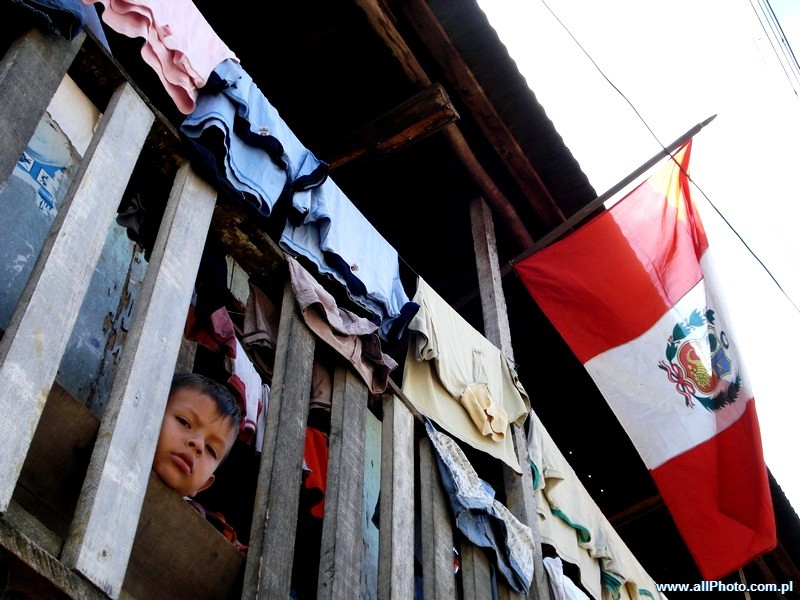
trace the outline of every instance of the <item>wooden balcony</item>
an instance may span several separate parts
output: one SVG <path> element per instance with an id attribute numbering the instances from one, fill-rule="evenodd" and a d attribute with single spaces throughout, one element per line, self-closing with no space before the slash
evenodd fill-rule
<path id="1" fill-rule="evenodd" d="M 6 417 L 0 424 L 0 538 L 9 588 L 32 597 L 107 598 L 287 598 L 292 585 L 304 440 L 313 361 L 322 352 L 297 311 L 280 249 L 241 209 L 226 202 L 192 170 L 174 127 L 158 112 L 119 65 L 92 37 L 81 34 L 72 43 L 31 29 L 11 40 L 0 68 L 0 121 L 6 134 L 0 150 L 0 173 L 5 183 L 65 75 L 69 75 L 103 114 L 0 342 L 0 403 Z M 325 509 L 318 558 L 308 561 L 316 571 L 318 598 L 413 598 L 415 582 L 415 524 L 420 537 L 422 580 L 427 598 L 486 598 L 490 588 L 489 564 L 483 554 L 466 544 L 461 547 L 461 568 L 457 576 L 453 568 L 454 529 L 428 443 L 395 385 L 383 397 L 371 397 L 365 385 L 345 364 L 327 356 L 334 378 Z M 247 276 L 271 282 L 281 314 L 264 445 L 257 475 L 246 558 L 150 470 L 174 366 L 192 364 L 192 354 L 182 335 L 202 250 L 208 239 L 220 244 Z M 90 409 L 58 383 L 59 371 L 120 202 L 131 182 L 144 179 L 164 191 L 164 213 L 110 381 L 107 401 Z M 529 479 L 506 478 L 509 508 L 527 520 L 534 514 Z M 364 500 L 380 488 L 380 531 L 369 533 L 372 507 Z M 539 568 L 531 598 L 543 591 L 543 570 Z"/>

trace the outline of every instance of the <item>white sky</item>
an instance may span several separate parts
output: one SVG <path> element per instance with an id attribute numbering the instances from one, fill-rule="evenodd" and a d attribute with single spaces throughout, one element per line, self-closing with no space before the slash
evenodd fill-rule
<path id="1" fill-rule="evenodd" d="M 617 88 L 623 92 L 665 146 L 713 113 L 719 116 L 695 137 L 690 172 L 694 180 L 768 268 L 796 304 L 800 306 L 800 135 L 800 100 L 784 72 L 749 0 L 546 0 L 496 0 L 478 0 L 546 111 L 599 194 L 605 191 L 661 149 L 627 102 L 602 76 L 547 9 L 548 5 Z M 800 431 L 800 386 L 794 381 L 800 340 L 800 315 L 699 192 L 696 196 L 755 393 L 767 463 L 796 510 L 800 511 Z M 788 39 L 800 57 L 800 1 L 770 0 Z"/>

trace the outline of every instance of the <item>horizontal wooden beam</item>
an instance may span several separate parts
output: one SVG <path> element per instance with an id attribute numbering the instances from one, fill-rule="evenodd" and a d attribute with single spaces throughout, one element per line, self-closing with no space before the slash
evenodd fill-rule
<path id="1" fill-rule="evenodd" d="M 283 281 L 288 277 L 284 253 L 266 232 L 259 219 L 250 212 L 220 195 L 214 211 L 210 228 L 209 236 L 218 242 L 227 254 L 233 258 L 252 279 L 264 281 Z"/>
<path id="2" fill-rule="evenodd" d="M 446 138 L 456 156 L 462 163 L 473 182 L 480 190 L 500 221 L 520 248 L 526 248 L 533 244 L 532 238 L 520 219 L 514 207 L 497 186 L 477 158 L 456 124 L 452 123 L 443 129 Z M 361 8 L 376 33 L 399 62 L 412 83 L 420 87 L 429 87 L 432 82 L 395 26 L 393 18 L 380 0 L 355 0 L 356 4 Z"/>
<path id="3" fill-rule="evenodd" d="M 4 519 L 0 519 L 0 545 L 10 556 L 30 569 L 43 580 L 47 580 L 51 584 L 52 596 L 57 598 L 59 592 L 70 598 L 78 600 L 107 600 L 107 596 L 99 591 L 91 584 L 84 579 L 61 564 L 56 558 L 33 542 L 16 528 Z"/>
<path id="4" fill-rule="evenodd" d="M 519 144 L 497 111 L 472 72 L 466 64 L 428 4 L 423 0 L 408 0 L 400 4 L 410 22 L 462 100 L 469 108 L 479 127 L 545 225 L 552 227 L 565 220 L 564 215 Z"/>
<path id="5" fill-rule="evenodd" d="M 609 517 L 609 522 L 616 528 L 626 525 L 654 511 L 665 507 L 663 500 L 660 496 L 652 496 L 625 509 Z"/>
<path id="6" fill-rule="evenodd" d="M 343 143 L 343 148 L 333 159 L 329 161 L 332 169 L 363 156 L 380 157 L 388 155 L 425 138 L 457 120 L 459 116 L 444 88 L 438 84 L 433 84 L 379 118 L 360 129 Z"/>

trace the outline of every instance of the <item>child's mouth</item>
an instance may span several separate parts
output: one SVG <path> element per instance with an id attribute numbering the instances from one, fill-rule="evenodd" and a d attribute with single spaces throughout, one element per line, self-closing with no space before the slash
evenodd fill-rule
<path id="1" fill-rule="evenodd" d="M 172 456 L 173 461 L 178 467 L 181 470 L 187 475 L 191 473 L 193 466 L 194 460 L 190 455 L 183 453 L 173 453 Z"/>

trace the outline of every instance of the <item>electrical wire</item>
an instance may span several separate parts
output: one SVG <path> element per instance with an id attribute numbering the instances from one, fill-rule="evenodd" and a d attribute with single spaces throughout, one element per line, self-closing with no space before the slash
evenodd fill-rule
<path id="1" fill-rule="evenodd" d="M 769 43 L 771 48 L 777 59 L 796 96 L 800 97 L 795 83 L 800 83 L 798 76 L 800 69 L 795 56 L 785 36 L 778 20 L 768 0 L 755 0 L 758 3 L 761 10 L 761 15 L 755 5 L 753 0 L 750 0 L 750 4 Z M 780 51 L 776 48 L 774 40 L 777 39 L 780 46 Z M 787 69 L 786 64 L 790 64 L 791 74 Z M 792 75 L 794 75 L 794 82 Z"/>
<path id="2" fill-rule="evenodd" d="M 683 168 L 669 152 L 642 115 L 627 96 L 615 85 L 566 25 L 546 2 L 546 0 L 540 0 L 544 6 L 579 48 L 609 85 L 622 97 L 665 153 L 683 170 Z M 728 220 L 722 212 L 685 170 L 684 173 L 726 225 L 740 241 L 744 247 L 753 257 L 774 283 L 778 289 L 799 314 L 800 309 L 785 291 L 771 271 Z"/>

